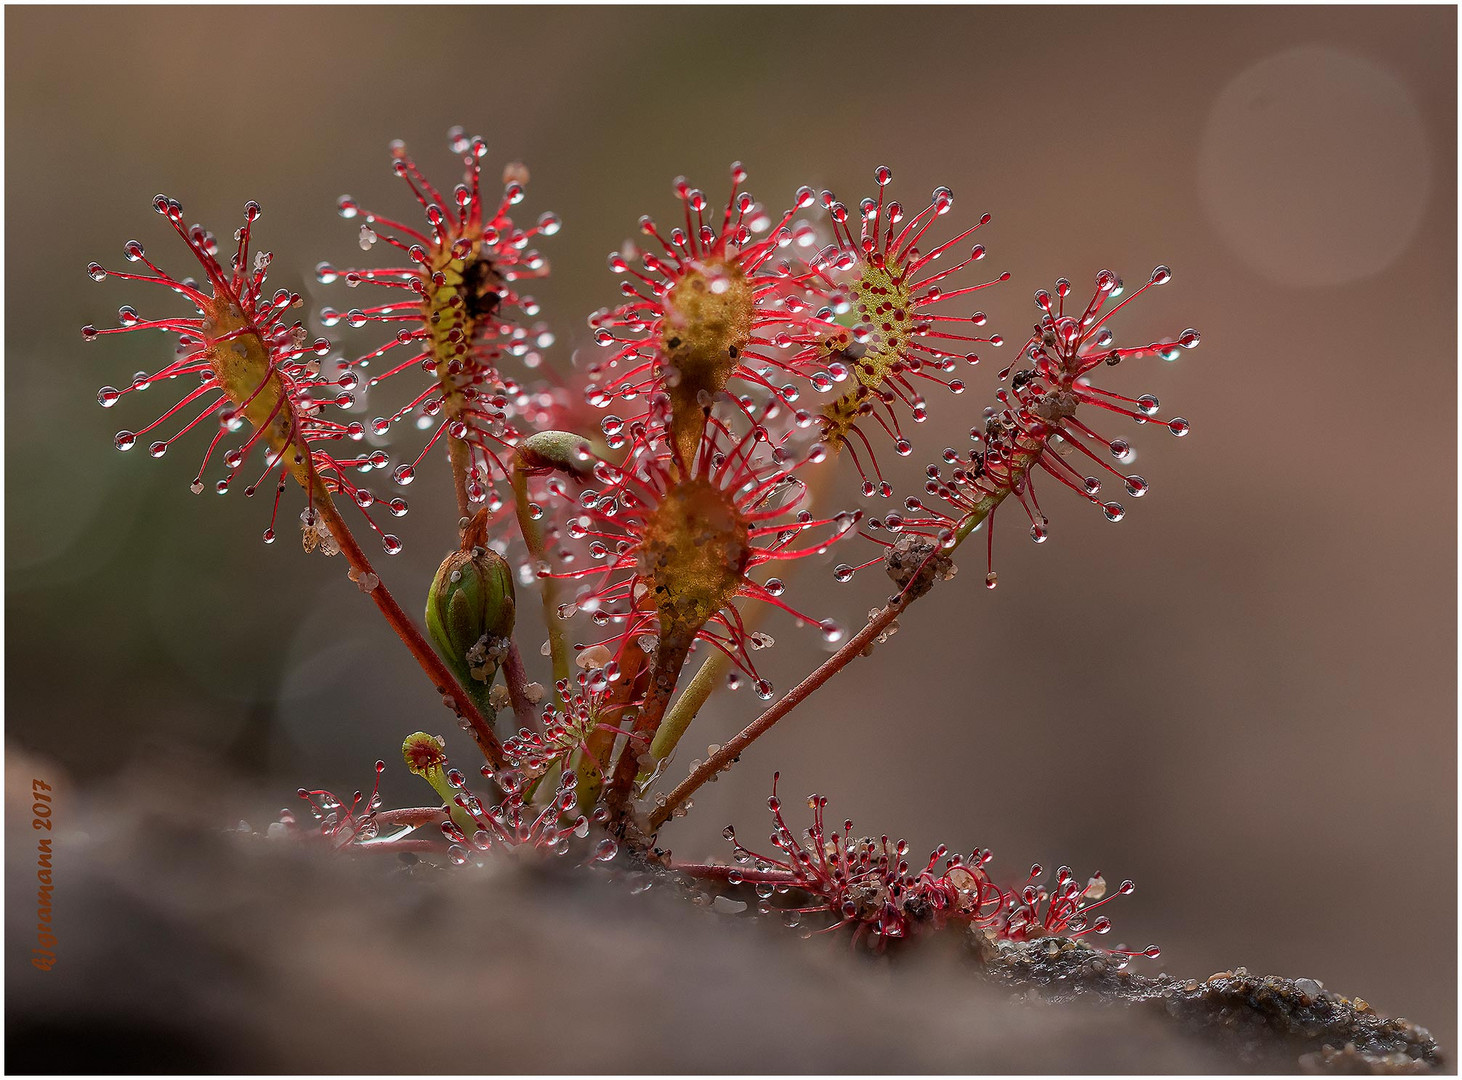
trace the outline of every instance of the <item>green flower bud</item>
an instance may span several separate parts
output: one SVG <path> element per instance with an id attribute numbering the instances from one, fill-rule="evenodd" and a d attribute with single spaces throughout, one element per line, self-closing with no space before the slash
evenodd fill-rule
<path id="1" fill-rule="evenodd" d="M 532 473 L 555 471 L 586 477 L 592 470 L 593 460 L 589 442 L 582 436 L 565 431 L 547 430 L 535 433 L 522 441 L 516 449 L 517 467 Z"/>
<path id="2" fill-rule="evenodd" d="M 462 549 L 449 555 L 441 564 L 430 587 L 425 616 L 427 629 L 439 650 L 470 689 L 485 690 L 492 683 L 514 627 L 515 602 L 512 570 L 506 560 L 485 545 L 486 537 L 480 514 L 464 532 Z"/>

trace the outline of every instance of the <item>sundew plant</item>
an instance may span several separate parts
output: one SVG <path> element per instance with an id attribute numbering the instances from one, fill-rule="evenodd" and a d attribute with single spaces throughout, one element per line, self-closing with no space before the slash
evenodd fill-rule
<path id="1" fill-rule="evenodd" d="M 770 777 L 770 841 L 746 848 L 728 826 L 729 861 L 702 865 L 673 860 L 664 840 L 704 786 L 851 664 L 881 662 L 905 613 L 932 589 L 996 589 L 994 531 L 1046 543 L 1054 504 L 1082 502 L 1115 523 L 1150 485 L 1132 472 L 1129 438 L 1190 431 L 1140 385 L 1200 342 L 1196 329 L 1162 333 L 1142 326 L 1139 296 L 1172 280 L 1165 265 L 1129 283 L 1107 267 L 1036 290 L 1033 329 L 1003 338 L 980 308 L 987 290 L 1009 291 L 1009 273 L 985 271 L 990 214 L 961 216 L 950 187 L 901 203 L 888 166 L 873 168 L 870 193 L 853 203 L 804 187 L 763 206 L 735 163 L 724 196 L 676 179 L 668 217 L 639 217 L 637 236 L 607 260 L 617 298 L 588 316 L 596 363 L 559 373 L 543 357 L 555 338 L 528 289 L 550 269 L 539 248 L 561 230 L 556 214 L 524 212 L 526 168 L 507 164 L 498 183 L 484 175 L 485 140 L 452 130 L 448 146 L 463 164 L 451 187 L 435 183 L 398 142 L 390 154 L 406 190 L 397 207 L 368 208 L 342 196 L 338 211 L 360 238 L 360 266 L 318 265 L 319 282 L 340 290 L 337 306 L 307 313 L 299 293 L 269 287 L 259 205 L 247 203 L 242 226 L 222 242 L 163 194 L 153 204 L 187 250 L 186 271 L 127 240 L 125 269 L 91 263 L 88 274 L 158 284 L 157 310 L 120 309 L 115 327 L 84 326 L 84 339 L 152 329 L 171 340 L 152 370 L 98 392 L 101 406 L 142 416 L 115 436 L 118 451 L 190 455 L 194 493 L 240 491 L 269 505 L 262 538 L 338 564 L 401 638 L 460 730 L 429 716 L 403 730 L 400 763 L 435 793 L 426 806 L 383 809 L 380 760 L 370 795 L 301 789 L 302 813 L 285 812 L 270 834 L 345 853 L 408 851 L 469 869 L 512 849 L 587 866 L 619 859 L 659 865 L 707 884 L 746 885 L 800 932 L 837 931 L 870 948 L 955 922 L 1003 941 L 1108 934 L 1107 902 L 1134 887 L 1064 868 L 999 878 L 989 850 L 939 847 L 926 857 L 827 817 L 824 797 L 789 806 Z M 431 468 L 450 471 L 456 503 L 424 509 L 456 520 L 460 538 L 431 581 L 390 583 L 374 553 L 398 554 L 413 479 Z M 868 593 L 865 624 L 847 628 L 804 609 L 789 581 L 793 562 L 834 551 L 834 577 Z M 674 754 L 712 693 L 739 685 L 765 704 L 735 736 L 685 767 Z M 797 624 L 777 646 L 826 657 L 793 686 L 775 688 L 757 667 L 768 616 Z M 964 410 L 968 445 L 920 447 L 918 425 L 939 409 Z M 890 455 L 928 460 L 922 489 L 898 492 L 883 473 Z M 836 469 L 858 476 L 859 506 L 825 506 Z M 522 604 L 541 604 L 547 640 L 525 641 L 517 616 Z M 134 398 L 149 390 L 168 399 L 149 413 Z M 1159 952 L 1112 947 L 1115 961 Z M 356 404 L 367 387 L 374 417 Z"/>

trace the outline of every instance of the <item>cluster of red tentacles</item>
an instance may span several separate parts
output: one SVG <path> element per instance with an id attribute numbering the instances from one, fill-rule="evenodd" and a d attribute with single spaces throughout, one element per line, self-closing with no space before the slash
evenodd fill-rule
<path id="1" fill-rule="evenodd" d="M 1101 498 L 1102 479 L 1077 468 L 1067 459 L 1075 455 L 1121 483 L 1130 497 L 1143 497 L 1150 487 L 1141 475 L 1120 473 L 1101 457 L 1103 450 L 1119 463 L 1132 460 L 1132 448 L 1126 440 L 1102 435 L 1076 415 L 1079 405 L 1119 414 L 1140 424 L 1163 423 L 1174 436 L 1186 436 L 1190 426 L 1185 418 L 1159 419 L 1159 400 L 1148 394 L 1133 399 L 1091 384 L 1093 370 L 1145 355 L 1171 360 L 1200 342 L 1198 331 L 1188 328 L 1174 339 L 1116 348 L 1107 321 L 1132 299 L 1172 278 L 1170 269 L 1159 265 L 1140 289 L 1103 313 L 1103 305 L 1123 291 L 1120 279 L 1108 269 L 1097 273 L 1095 295 L 1079 315 L 1067 314 L 1064 304 L 1072 286 L 1064 279 L 1057 281 L 1055 304 L 1044 289 L 1035 294 L 1042 315 L 1020 356 L 1031 365 L 1015 371 L 1015 363 L 1000 373 L 1011 385 L 996 392 L 999 408 L 986 408 L 984 424 L 971 430 L 970 437 L 978 445 L 964 457 L 948 448 L 942 460 L 952 468 L 947 478 L 940 465 L 929 465 L 925 499 L 907 498 L 904 514 L 891 514 L 869 526 L 932 537 L 947 545 L 982 523 L 987 531 L 987 551 L 992 553 L 995 510 L 1012 494 L 1030 519 L 1030 535 L 1037 544 L 1047 540 L 1049 522 L 1037 499 L 1032 475 L 1037 469 L 1097 506 L 1109 521 L 1121 521 L 1126 509 L 1119 501 Z M 986 584 L 993 589 L 997 580 L 991 564 Z"/>
<path id="2" fill-rule="evenodd" d="M 141 429 L 119 431 L 114 444 L 127 451 L 141 438 L 183 413 L 180 429 L 149 443 L 149 454 L 160 459 L 177 440 L 201 425 L 214 431 L 191 490 L 204 491 L 204 474 L 214 453 L 231 434 L 250 428 L 247 438 L 222 454 L 227 473 L 212 485 L 220 495 L 228 491 L 237 475 L 261 444 L 265 454 L 265 469 L 244 491 L 250 497 L 278 471 L 273 514 L 264 540 L 273 541 L 279 498 L 292 475 L 305 490 L 310 504 L 303 514 L 307 550 L 323 540 L 329 552 L 328 532 L 315 514 L 315 503 L 334 494 L 343 494 L 364 511 L 376 503 L 375 495 L 351 481 L 346 470 L 372 471 L 389 464 L 382 450 L 340 457 L 330 449 L 336 443 L 362 440 L 366 431 L 361 423 L 332 421 L 323 414 L 328 407 L 349 408 L 359 378 L 350 370 L 323 374 L 321 360 L 331 349 L 325 338 L 311 340 L 303 324 L 289 316 L 303 302 L 300 294 L 283 289 L 266 294 L 265 286 L 271 253 L 250 253 L 252 230 L 261 213 L 258 203 L 248 202 L 227 268 L 219 260 L 219 243 L 201 225 L 185 226 L 181 204 L 160 194 L 153 205 L 183 240 L 204 271 L 205 282 L 174 278 L 152 261 L 136 239 L 124 245 L 128 261 L 144 263 L 150 275 L 111 270 L 92 262 L 87 271 L 97 281 L 112 277 L 161 285 L 191 302 L 198 316 L 145 319 L 131 306 L 120 308 L 118 328 L 83 327 L 85 341 L 107 334 L 157 329 L 177 336 L 176 358 L 154 372 L 139 372 L 126 388 L 102 387 L 97 400 L 110 409 L 126 395 L 181 378 L 191 387 L 157 419 Z M 389 553 L 400 551 L 400 540 L 381 531 L 367 511 L 365 516 Z M 385 502 L 392 516 L 404 515 L 407 503 L 399 498 Z"/>
<path id="3" fill-rule="evenodd" d="M 693 459 L 686 460 L 663 424 L 636 425 L 632 443 L 622 466 L 598 461 L 593 475 L 604 486 L 581 491 L 566 530 L 570 537 L 586 541 L 591 566 L 556 572 L 555 577 L 591 582 L 563 613 L 588 612 L 596 625 L 619 627 L 602 645 L 618 664 L 628 644 L 643 636 L 661 637 L 671 630 L 688 628 L 694 637 L 726 653 L 737 668 L 749 675 L 761 697 L 770 696 L 771 686 L 757 674 L 750 652 L 760 646 L 761 636 L 748 629 L 732 599 L 749 598 L 781 608 L 803 622 L 818 625 L 831 641 L 841 636 L 840 627 L 797 610 L 781 599 L 785 587 L 778 576 L 757 580 L 756 569 L 820 553 L 856 526 L 860 513 L 841 513 L 820 519 L 804 508 L 807 493 L 798 471 L 826 457 L 821 443 L 794 459 L 762 422 L 765 415 L 739 399 L 729 398 L 742 422 L 738 428 L 716 416 L 710 417 Z M 651 417 L 663 415 L 663 403 L 652 404 Z"/>
<path id="4" fill-rule="evenodd" d="M 1014 890 L 998 887 L 986 869 L 993 856 L 989 850 L 975 849 L 967 858 L 940 844 L 922 865 L 910 862 L 907 841 L 855 836 L 852 820 L 844 820 L 841 831 L 827 832 L 823 816 L 828 800 L 819 794 L 807 797 L 813 824 L 798 837 L 785 822 L 775 776 L 768 805 L 774 821 L 770 842 L 780 856 L 761 855 L 741 845 L 733 828 L 724 830 L 735 851 L 734 865 L 670 864 L 693 877 L 753 885 L 762 898 L 794 891 L 804 897 L 797 906 L 780 908 L 792 923 L 804 916 L 827 915 L 832 919 L 819 933 L 853 926 L 855 942 L 866 940 L 880 949 L 886 941 L 955 921 L 975 926 L 997 941 L 1025 941 L 1055 934 L 1070 938 L 1107 934 L 1111 925 L 1105 915 L 1091 914 L 1115 896 L 1131 894 L 1134 884 L 1126 880 L 1110 895 L 1100 872 L 1081 885 L 1066 866 L 1058 869 L 1053 886 L 1039 884 L 1044 868 L 1032 865 L 1026 884 Z M 1121 958 L 1161 955 L 1156 945 L 1137 952 L 1120 946 L 1106 951 Z"/>
<path id="5" fill-rule="evenodd" d="M 395 290 L 398 299 L 341 313 L 327 308 L 321 315 L 327 326 L 344 319 L 350 326 L 380 325 L 394 331 L 391 339 L 350 364 L 363 371 L 384 358 L 388 369 L 370 375 L 370 388 L 397 374 L 418 369 L 427 372 L 430 380 L 393 413 L 372 420 L 372 433 L 382 435 L 410 415 L 433 433 L 415 459 L 396 467 L 395 481 L 409 485 L 426 454 L 445 436 L 464 447 L 465 494 L 472 504 L 494 497 L 520 433 L 514 422 L 532 394 L 502 368 L 510 355 L 532 369 L 540 363 L 538 350 L 552 343 L 552 335 L 542 326 L 523 326 L 512 313 L 533 317 L 539 310 L 536 300 L 519 292 L 519 283 L 547 275 L 548 263 L 530 244 L 560 231 L 559 217 L 547 212 L 526 229 L 515 224 L 510 210 L 523 200 L 526 169 L 509 166 L 501 196 L 493 201 L 481 189 L 481 160 L 487 150 L 484 140 L 455 129 L 450 135 L 451 150 L 462 155 L 466 175 L 448 197 L 432 184 L 399 142 L 392 145 L 393 170 L 408 186 L 426 216 L 425 231 L 361 208 L 353 198 L 344 195 L 338 204 L 343 218 L 362 217 L 361 247 L 369 249 L 382 242 L 402 255 L 401 264 L 379 268 L 339 270 L 323 262 L 316 271 L 323 284 L 342 278 L 349 288 L 365 284 Z"/>

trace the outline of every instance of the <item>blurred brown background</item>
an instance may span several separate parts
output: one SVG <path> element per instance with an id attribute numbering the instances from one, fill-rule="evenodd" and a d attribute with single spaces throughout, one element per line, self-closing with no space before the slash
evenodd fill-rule
<path id="1" fill-rule="evenodd" d="M 1048 485 L 1052 540 L 1038 549 L 1008 514 L 996 549 L 1001 588 L 987 594 L 978 550 L 956 580 L 916 607 L 897 637 L 747 754 L 662 840 L 687 857 L 725 856 L 724 824 L 758 837 L 772 770 L 793 795 L 817 789 L 866 829 L 907 835 L 917 848 L 990 846 L 1012 877 L 1034 860 L 1137 879 L 1137 894 L 1113 906 L 1114 938 L 1163 944 L 1166 969 L 1200 977 L 1233 965 L 1315 979 L 1426 1024 L 1455 1049 L 1456 891 L 1455 577 L 1456 13 L 1453 9 L 472 9 L 7 9 L 7 737 L 89 783 L 141 753 L 156 756 L 160 784 L 181 750 L 217 757 L 265 793 L 248 812 L 262 822 L 302 784 L 352 790 L 409 730 L 451 728 L 411 661 L 336 565 L 260 539 L 268 506 L 187 491 L 206 438 L 157 461 L 111 449 L 111 434 L 162 412 L 166 389 L 101 411 L 95 389 L 159 364 L 161 338 L 138 334 L 84 346 L 80 324 L 110 325 L 120 303 L 161 313 L 167 298 L 85 278 L 88 259 L 116 265 L 134 235 L 180 274 L 187 262 L 148 202 L 162 190 L 223 237 L 249 197 L 265 207 L 256 235 L 277 253 L 270 279 L 344 309 L 358 295 L 312 281 L 315 261 L 357 262 L 353 227 L 333 213 L 338 193 L 408 216 L 412 203 L 387 168 L 386 142 L 403 137 L 440 183 L 454 182 L 444 131 L 458 122 L 489 140 L 488 175 L 515 158 L 533 170 L 525 212 L 559 211 L 566 228 L 544 244 L 555 274 L 535 290 L 558 334 L 554 364 L 589 345 L 583 316 L 618 295 L 603 260 L 645 212 L 668 217 L 677 173 L 717 196 L 733 158 L 747 163 L 751 190 L 775 209 L 803 182 L 857 200 L 885 162 L 906 206 L 946 183 L 957 193 L 951 224 L 992 211 L 986 266 L 1015 276 L 980 299 L 996 328 L 1018 342 L 1034 316 L 1029 293 L 1064 273 L 1084 296 L 1102 265 L 1137 283 L 1164 261 L 1175 280 L 1123 312 L 1126 341 L 1200 328 L 1204 344 L 1175 364 L 1125 364 L 1110 382 L 1192 420 L 1190 437 L 1104 425 L 1133 442 L 1152 491 L 1117 525 Z M 380 569 L 410 608 L 451 539 L 446 486 L 431 477 L 413 485 L 403 554 Z M 935 395 L 913 459 L 896 465 L 906 491 L 944 445 L 959 445 L 995 387 L 988 361 L 962 398 Z M 854 623 L 887 591 L 872 575 L 834 585 L 836 551 L 793 583 L 803 608 Z M 767 673 L 783 689 L 823 655 L 817 635 L 773 618 Z M 672 769 L 746 722 L 759 704 L 744 691 L 715 698 Z M 387 801 L 421 798 L 394 770 Z M 331 337 L 353 351 L 375 339 L 340 327 Z"/>

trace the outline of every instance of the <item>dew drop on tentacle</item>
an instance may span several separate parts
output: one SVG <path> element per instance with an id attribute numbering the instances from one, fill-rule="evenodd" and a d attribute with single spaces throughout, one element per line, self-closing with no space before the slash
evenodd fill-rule
<path id="1" fill-rule="evenodd" d="M 1116 522 L 1123 519 L 1125 512 L 1124 507 L 1120 503 L 1113 501 L 1103 503 L 1102 508 L 1104 514 L 1109 521 Z"/>
<path id="2" fill-rule="evenodd" d="M 1179 437 L 1186 436 L 1190 430 L 1189 422 L 1184 417 L 1176 417 L 1167 424 L 1172 434 Z"/>

